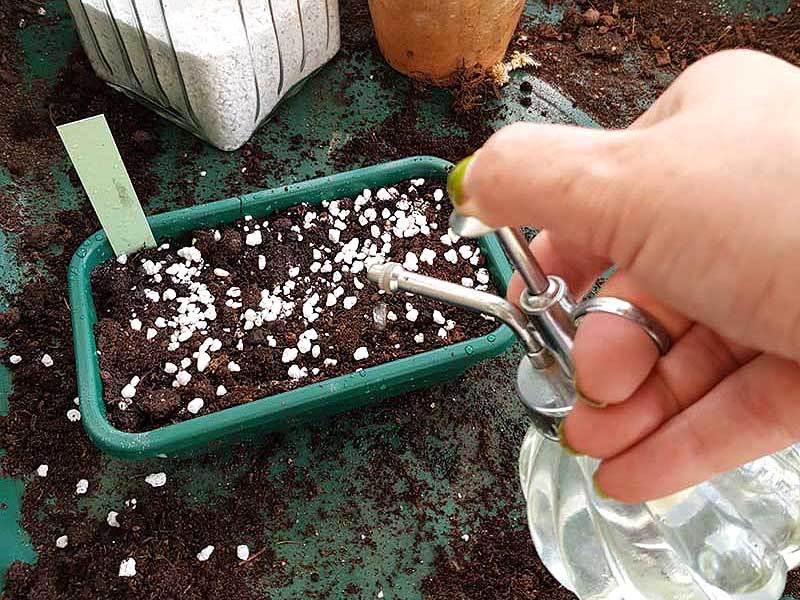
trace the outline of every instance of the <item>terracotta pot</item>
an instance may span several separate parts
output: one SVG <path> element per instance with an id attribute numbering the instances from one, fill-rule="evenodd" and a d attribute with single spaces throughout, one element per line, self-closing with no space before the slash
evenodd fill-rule
<path id="1" fill-rule="evenodd" d="M 369 0 L 369 6 L 381 51 L 390 65 L 397 70 L 411 77 L 443 86 L 451 82 L 454 74 L 461 68 L 481 67 L 490 68 L 502 59 L 524 8 L 525 0 Z"/>

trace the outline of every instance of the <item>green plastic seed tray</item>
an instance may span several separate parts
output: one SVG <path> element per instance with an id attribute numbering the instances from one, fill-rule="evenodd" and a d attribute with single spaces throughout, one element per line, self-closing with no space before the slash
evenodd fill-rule
<path id="1" fill-rule="evenodd" d="M 121 458 L 140 459 L 156 456 L 175 456 L 206 452 L 224 443 L 252 439 L 256 435 L 287 428 L 321 416 L 334 414 L 365 404 L 453 379 L 477 362 L 502 353 L 514 343 L 514 334 L 504 324 L 488 335 L 379 365 L 146 432 L 130 433 L 117 430 L 107 420 L 93 327 L 97 320 L 92 295 L 90 276 L 93 268 L 114 257 L 105 233 L 98 232 L 83 243 L 73 256 L 69 269 L 69 285 L 77 376 L 83 426 L 93 442 L 105 452 Z M 195 229 L 210 228 L 235 221 L 248 214 L 258 218 L 303 202 L 315 204 L 344 197 L 354 197 L 366 188 L 374 189 L 391 185 L 406 179 L 423 178 L 444 182 L 451 163 L 433 157 L 414 157 L 239 197 L 160 214 L 147 218 L 158 241 L 176 237 Z M 488 236 L 478 241 L 496 286 L 503 294 L 511 274 L 511 268 L 494 236 Z"/>

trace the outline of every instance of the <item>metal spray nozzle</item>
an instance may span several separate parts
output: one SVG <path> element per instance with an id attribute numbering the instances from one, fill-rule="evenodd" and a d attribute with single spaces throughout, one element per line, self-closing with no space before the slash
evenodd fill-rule
<path id="1" fill-rule="evenodd" d="M 519 303 L 520 308 L 498 296 L 449 282 L 407 271 L 398 263 L 375 265 L 368 269 L 368 278 L 387 293 L 404 291 L 428 297 L 495 317 L 510 326 L 525 347 L 526 353 L 520 363 L 517 376 L 517 392 L 540 432 L 550 439 L 558 440 L 558 425 L 575 404 L 574 371 L 571 353 L 578 318 L 590 312 L 605 312 L 632 320 L 644 329 L 664 354 L 670 347 L 669 336 L 657 320 L 627 301 L 608 297 L 594 298 L 576 305 L 564 280 L 559 277 L 545 274 L 531 252 L 520 229 L 506 227 L 495 230 L 474 217 L 468 217 L 452 212 L 450 227 L 460 236 L 474 238 L 495 232 L 500 243 L 525 284 Z"/>

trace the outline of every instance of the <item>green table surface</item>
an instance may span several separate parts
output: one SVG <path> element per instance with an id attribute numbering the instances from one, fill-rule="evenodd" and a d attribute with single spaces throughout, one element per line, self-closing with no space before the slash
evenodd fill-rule
<path id="1" fill-rule="evenodd" d="M 294 598 L 305 592 L 331 588 L 341 591 L 353 580 L 371 597 L 391 579 L 389 598 L 418 598 L 421 581 L 432 573 L 431 561 L 437 546 L 447 546 L 452 536 L 451 516 L 468 525 L 501 511 L 524 528 L 521 494 L 508 492 L 510 484 L 494 485 L 491 472 L 474 469 L 456 483 L 441 475 L 430 456 L 445 452 L 476 453 L 479 439 L 487 441 L 489 450 L 520 441 L 525 418 L 514 397 L 515 351 L 488 363 L 490 377 L 469 372 L 461 381 L 432 390 L 427 397 L 439 398 L 423 417 L 431 423 L 427 439 L 409 445 L 399 424 L 386 419 L 385 405 L 378 405 L 283 434 L 271 469 L 277 477 L 289 459 L 308 468 L 309 477 L 324 483 L 312 507 L 306 505 L 301 493 L 287 496 L 287 509 L 297 515 L 293 529 L 271 533 L 266 539 L 297 539 L 321 507 L 334 516 L 347 493 L 373 485 L 362 465 L 375 458 L 369 440 L 379 435 L 395 448 L 408 476 L 427 483 L 429 499 L 447 509 L 430 515 L 422 525 L 413 510 L 378 533 L 374 547 L 354 545 L 364 522 L 382 523 L 379 509 L 365 500 L 360 520 L 333 519 L 314 523 L 320 533 L 314 543 L 279 545 L 278 558 L 313 565 L 321 578 L 296 577 L 290 585 L 270 590 L 270 598 Z M 290 160 L 289 138 L 296 134 L 323 141 L 314 149 L 314 158 L 293 163 L 291 173 L 275 172 L 243 191 L 267 188 L 335 171 L 330 153 L 353 135 L 377 123 L 400 107 L 410 82 L 393 73 L 393 89 L 369 75 L 377 65 L 374 57 L 354 61 L 340 55 L 282 107 L 280 125 L 268 123 L 255 134 L 254 143 Z M 202 203 L 232 196 L 225 179 L 241 166 L 239 153 L 224 153 L 204 144 L 198 148 L 192 136 L 161 119 L 157 133 L 162 145 L 151 166 L 166 190 L 177 178 L 193 177 L 193 202 Z M 39 26 L 35 19 L 17 34 L 24 52 L 25 84 L 52 86 L 78 40 L 64 0 L 48 1 L 47 11 L 65 16 L 58 25 Z M 31 210 L 25 211 L 30 225 L 57 218 L 60 211 L 76 207 L 83 195 L 68 178 L 67 157 L 51 168 L 58 197 L 30 182 L 15 180 L 0 163 L 0 190 Z M 591 118 L 553 87 L 524 72 L 513 73 L 515 83 L 527 78 L 534 85 L 533 104 L 528 110 L 511 101 L 502 122 L 521 120 L 595 125 Z M 26 482 L 0 478 L 0 581 L 12 560 L 36 561 L 36 555 L 19 523 L 20 499 Z M 225 455 L 212 460 L 182 463 L 178 473 L 166 461 L 147 463 L 136 471 L 165 470 L 192 502 L 213 502 L 216 494 L 232 493 L 223 487 Z M 126 463 L 106 458 L 100 479 L 103 486 L 81 501 L 91 514 L 101 519 L 123 496 L 129 485 Z M 18 235 L 0 229 L 0 310 L 19 290 Z M 441 126 L 450 101 L 448 93 L 436 89 L 422 101 L 421 126 L 443 133 L 460 133 Z M 479 431 L 454 428 L 450 416 L 466 406 L 484 417 Z M 566 3 L 545 8 L 540 3 L 530 2 L 526 12 L 538 20 L 557 22 Z M 161 212 L 175 203 L 167 190 L 142 199 L 146 213 Z M 0 415 L 9 411 L 8 396 L 14 383 L 8 371 L 0 365 Z M 328 440 L 337 440 L 339 457 L 331 461 L 330 453 L 312 443 L 312 433 L 323 430 Z M 485 495 L 483 503 L 464 505 L 457 500 L 464 491 L 494 488 L 505 491 Z M 419 528 L 426 528 L 426 540 L 417 546 L 418 555 L 398 553 L 398 548 L 410 546 Z M 772 8 L 785 6 L 785 1 L 747 3 L 750 10 Z M 360 567 L 343 574 L 340 559 L 361 558 Z M 349 71 L 357 73 L 347 90 L 347 102 L 339 95 Z M 745 2 L 731 0 L 727 9 L 743 10 Z M 65 407 L 76 391 L 65 390 Z"/>

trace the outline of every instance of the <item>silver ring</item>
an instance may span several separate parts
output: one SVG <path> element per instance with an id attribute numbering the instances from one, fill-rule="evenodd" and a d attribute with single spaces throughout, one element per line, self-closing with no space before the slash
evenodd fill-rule
<path id="1" fill-rule="evenodd" d="M 573 320 L 576 324 L 585 315 L 591 313 L 604 313 L 618 316 L 633 322 L 641 327 L 654 343 L 662 356 L 670 350 L 672 343 L 671 337 L 663 325 L 654 317 L 644 310 L 625 300 L 613 297 L 598 296 L 581 302 L 575 308 L 572 315 Z"/>

